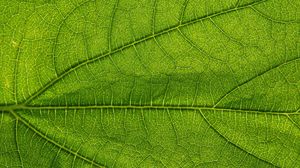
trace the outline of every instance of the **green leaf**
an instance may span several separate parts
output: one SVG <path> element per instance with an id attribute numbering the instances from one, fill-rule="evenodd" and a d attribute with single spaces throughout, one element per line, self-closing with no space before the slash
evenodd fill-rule
<path id="1" fill-rule="evenodd" d="M 0 167 L 23 167 L 27 168 L 56 167 L 225 167 L 300 167 L 300 23 L 300 1 L 296 0 L 111 0 L 0 0 Z"/>

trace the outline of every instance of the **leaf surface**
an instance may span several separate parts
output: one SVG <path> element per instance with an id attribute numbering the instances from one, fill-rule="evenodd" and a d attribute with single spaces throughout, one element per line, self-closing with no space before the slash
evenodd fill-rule
<path id="1" fill-rule="evenodd" d="M 284 0 L 228 0 L 224 1 L 212 0 L 140 0 L 62 0 L 58 1 L 30 0 L 0 0 L 0 151 L 0 167 L 179 167 L 299 167 L 300 163 L 300 50 L 299 46 L 300 18 L 300 1 Z"/>

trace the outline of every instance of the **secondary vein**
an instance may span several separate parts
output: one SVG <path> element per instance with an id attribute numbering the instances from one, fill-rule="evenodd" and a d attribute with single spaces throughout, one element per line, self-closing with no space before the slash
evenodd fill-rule
<path id="1" fill-rule="evenodd" d="M 90 59 L 85 60 L 77 63 L 67 69 L 57 76 L 57 77 L 50 81 L 33 94 L 26 100 L 22 103 L 20 104 L 26 104 L 36 98 L 43 93 L 49 88 L 64 78 L 71 73 L 85 65 L 93 63 L 101 59 L 109 56 L 131 47 L 138 44 L 142 43 L 154 38 L 168 33 L 174 31 L 178 30 L 178 28 L 189 26 L 204 20 L 208 19 L 222 15 L 240 10 L 247 8 L 248 8 L 266 1 L 267 0 L 261 0 L 263 1 L 258 1 L 242 6 L 231 8 L 214 13 L 203 17 L 203 16 L 187 22 L 180 23 L 177 25 L 173 26 L 161 31 L 159 31 L 154 34 L 149 35 L 138 40 L 136 40 L 125 45 L 123 45 L 117 48 L 106 53 L 100 54 Z"/>

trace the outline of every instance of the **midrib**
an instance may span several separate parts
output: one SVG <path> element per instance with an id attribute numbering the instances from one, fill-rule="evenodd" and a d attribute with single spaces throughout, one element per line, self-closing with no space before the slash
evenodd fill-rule
<path id="1" fill-rule="evenodd" d="M 180 110 L 178 111 L 183 110 L 181 111 L 188 110 L 209 110 L 221 112 L 227 112 L 248 113 L 270 114 L 273 115 L 295 115 L 300 114 L 298 111 L 273 111 L 254 109 L 244 109 L 226 108 L 222 107 L 206 106 L 186 106 L 182 105 L 178 106 L 174 105 L 97 105 L 69 106 L 65 105 L 61 106 L 55 106 L 47 105 L 43 106 L 23 105 L 10 105 L 8 106 L 0 106 L 0 112 L 3 111 L 11 111 L 32 110 L 84 110 L 115 109 L 126 109 L 147 110 Z"/>

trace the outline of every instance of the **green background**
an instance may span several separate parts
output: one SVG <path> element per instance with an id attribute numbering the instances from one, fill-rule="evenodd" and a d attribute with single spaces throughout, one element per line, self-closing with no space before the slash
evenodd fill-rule
<path id="1" fill-rule="evenodd" d="M 300 1 L 296 0 L 124 0 L 36 0 L 0 0 L 0 167 L 23 167 L 27 168 L 58 167 L 227 167 L 300 167 L 300 34 Z"/>

